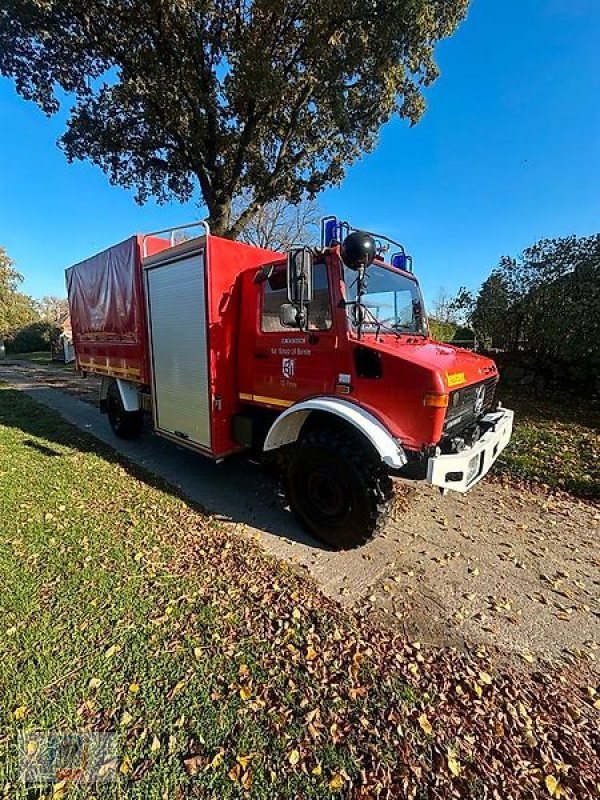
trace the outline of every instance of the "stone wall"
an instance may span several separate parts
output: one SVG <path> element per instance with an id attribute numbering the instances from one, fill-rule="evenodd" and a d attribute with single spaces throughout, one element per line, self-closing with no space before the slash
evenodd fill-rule
<path id="1" fill-rule="evenodd" d="M 579 361 L 571 363 L 554 360 L 545 361 L 534 355 L 524 352 L 491 352 L 487 354 L 494 359 L 501 373 L 501 383 L 510 388 L 516 388 L 538 394 L 554 391 L 579 393 L 585 391 L 600 399 L 600 361 L 590 360 L 586 362 Z"/>

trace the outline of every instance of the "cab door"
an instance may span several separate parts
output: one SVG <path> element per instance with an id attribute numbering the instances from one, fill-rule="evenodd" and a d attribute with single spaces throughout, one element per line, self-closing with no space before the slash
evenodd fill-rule
<path id="1" fill-rule="evenodd" d="M 306 331 L 282 326 L 280 320 L 280 311 L 282 304 L 287 303 L 287 281 L 285 263 L 267 267 L 260 276 L 259 309 L 255 342 L 251 358 L 253 363 L 252 388 L 242 399 L 262 405 L 283 408 L 308 397 L 333 393 L 337 377 L 337 336 L 332 305 L 331 281 L 327 263 L 314 264 L 314 296 L 308 307 L 308 325 Z"/>

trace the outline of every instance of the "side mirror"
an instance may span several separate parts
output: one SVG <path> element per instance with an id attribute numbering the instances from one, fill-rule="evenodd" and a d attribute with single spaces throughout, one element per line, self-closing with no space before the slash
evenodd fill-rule
<path id="1" fill-rule="evenodd" d="M 291 303 L 286 303 L 281 305 L 280 310 L 280 324 L 284 327 L 296 328 L 300 327 L 300 312 L 298 308 Z"/>
<path id="2" fill-rule="evenodd" d="M 313 257 L 311 251 L 307 248 L 292 249 L 288 254 L 287 263 L 287 287 L 288 299 L 290 303 L 303 309 L 304 304 L 310 303 L 313 297 Z"/>

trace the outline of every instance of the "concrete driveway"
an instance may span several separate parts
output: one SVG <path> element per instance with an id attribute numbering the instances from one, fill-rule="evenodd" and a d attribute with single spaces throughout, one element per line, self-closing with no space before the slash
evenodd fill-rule
<path id="1" fill-rule="evenodd" d="M 219 520 L 257 538 L 267 552 L 304 568 L 325 592 L 345 604 L 358 604 L 403 632 L 412 639 L 427 643 L 461 646 L 466 643 L 494 647 L 526 668 L 547 661 L 570 665 L 600 674 L 600 508 L 569 497 L 549 497 L 486 480 L 466 496 L 454 495 L 443 497 L 431 487 L 400 483 L 393 517 L 383 534 L 363 548 L 343 553 L 331 552 L 306 534 L 283 503 L 275 480 L 241 458 L 231 458 L 219 465 L 148 433 L 135 442 L 125 442 L 115 438 L 107 421 L 90 401 L 94 397 L 88 384 L 83 392 L 87 403 L 78 398 L 78 377 L 56 370 L 9 364 L 0 366 L 0 379 L 23 391 L 108 445 L 132 462 L 162 478 Z"/>

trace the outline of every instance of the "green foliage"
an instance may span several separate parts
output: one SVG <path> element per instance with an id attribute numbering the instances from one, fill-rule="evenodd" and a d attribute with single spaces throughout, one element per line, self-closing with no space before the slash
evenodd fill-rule
<path id="1" fill-rule="evenodd" d="M 24 277 L 14 269 L 13 263 L 6 253 L 5 249 L 0 246 L 0 341 L 20 327 L 37 318 L 33 302 L 29 297 L 19 292 L 18 288 Z"/>
<path id="2" fill-rule="evenodd" d="M 600 355 L 600 235 L 542 240 L 526 250 L 519 259 L 504 258 L 481 287 L 471 319 L 474 328 L 481 339 L 490 339 L 494 346 L 508 349 L 521 348 L 531 351 L 543 359 L 585 360 L 598 359 Z"/>
<path id="3" fill-rule="evenodd" d="M 466 13 L 469 0 L 349 0 L 307 0 L 301 3 L 291 0 L 192 0 L 120 2 L 113 0 L 6 0 L 0 20 L 0 73 L 13 79 L 21 96 L 36 102 L 48 115 L 57 112 L 63 91 L 75 99 L 61 143 L 69 160 L 87 158 L 107 172 L 112 182 L 136 189 L 139 202 L 148 198 L 189 200 L 200 187 L 215 233 L 235 236 L 261 207 L 278 196 L 295 203 L 306 192 L 310 195 L 343 179 L 346 168 L 375 146 L 380 128 L 396 113 L 416 124 L 425 109 L 423 90 L 438 77 L 433 51 L 439 40 L 452 34 Z M 247 192 L 250 198 L 246 212 L 230 225 L 232 199 Z"/>
<path id="4" fill-rule="evenodd" d="M 484 281 L 477 296 L 470 320 L 479 340 L 486 344 L 503 348 L 513 344 L 510 338 L 511 332 L 507 325 L 508 316 L 511 305 L 510 293 L 503 272 L 497 269 Z"/>
<path id="5" fill-rule="evenodd" d="M 430 315 L 428 318 L 429 328 L 430 335 L 434 340 L 442 342 L 448 342 L 452 340 L 457 329 L 457 325 L 452 322 L 440 320 Z"/>
<path id="6" fill-rule="evenodd" d="M 451 342 L 460 346 L 470 348 L 474 348 L 476 343 L 476 338 L 475 333 L 471 328 L 464 326 L 458 326 L 455 331 L 453 336 Z"/>
<path id="7" fill-rule="evenodd" d="M 7 352 L 16 353 L 31 353 L 37 351 L 49 351 L 51 342 L 55 340 L 60 333 L 60 329 L 54 323 L 46 321 L 36 321 L 22 327 L 17 331 L 7 340 L 6 345 Z"/>

